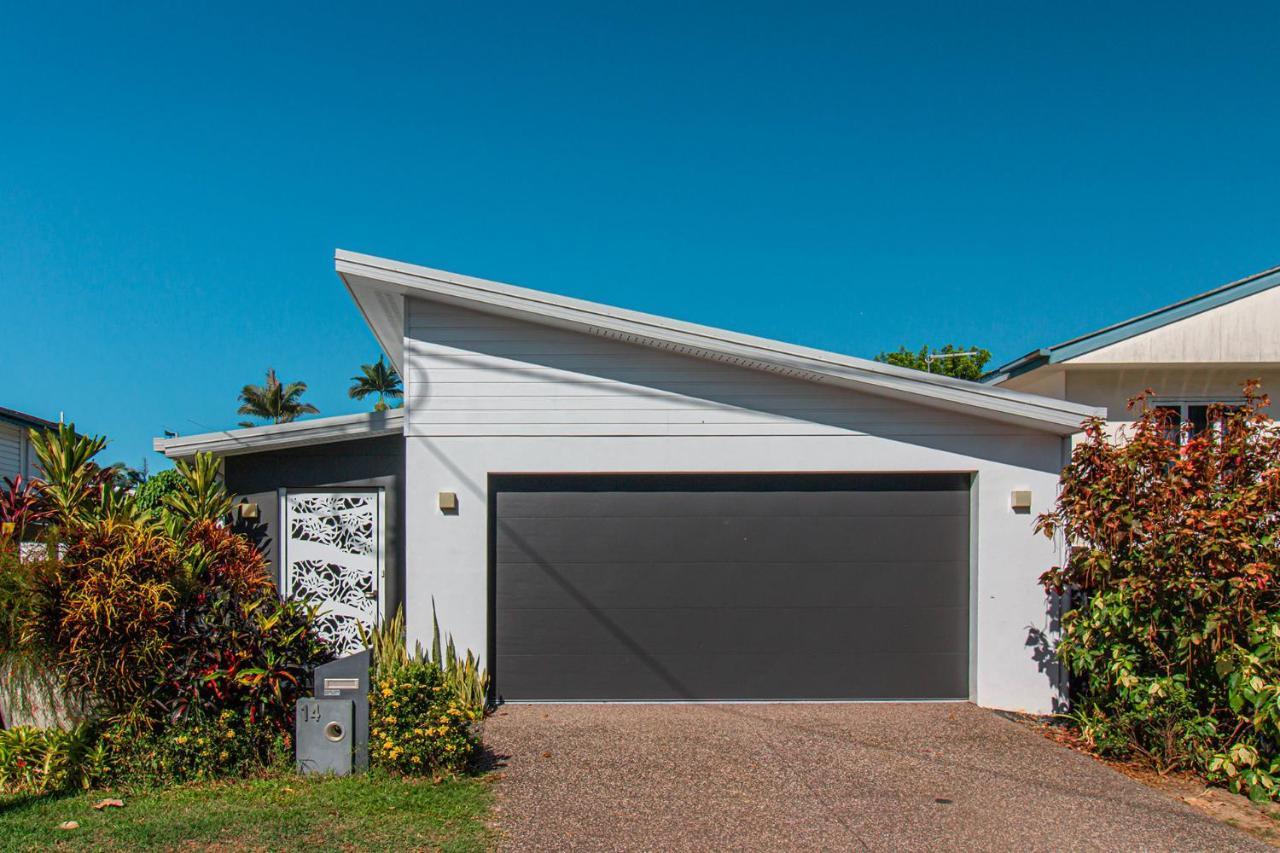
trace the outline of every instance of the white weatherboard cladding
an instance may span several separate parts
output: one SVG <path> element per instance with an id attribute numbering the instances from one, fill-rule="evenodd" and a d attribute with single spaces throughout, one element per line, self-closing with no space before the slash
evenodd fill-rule
<path id="1" fill-rule="evenodd" d="M 20 474 L 24 474 L 24 460 L 25 442 L 22 429 L 14 425 L 6 423 L 0 423 L 0 478 L 7 477 L 12 479 Z"/>
<path id="2" fill-rule="evenodd" d="M 282 497 L 285 538 L 283 564 L 284 595 L 307 600 L 321 608 L 317 629 L 338 657 L 363 649 L 359 634 L 360 627 L 369 630 L 380 620 L 382 608 L 383 517 L 381 492 L 362 490 L 323 492 L 285 492 Z"/>
<path id="3" fill-rule="evenodd" d="M 867 431 L 941 436 L 960 434 L 1025 434 L 1024 429 L 994 421 L 735 365 L 484 313 L 420 299 L 407 300 L 405 435 L 462 436 L 493 435 L 841 435 Z"/>
<path id="4" fill-rule="evenodd" d="M 1039 713 L 1052 711 L 1060 694 L 1056 671 L 1037 661 L 1036 637 L 1050 631 L 1048 604 L 1036 578 L 1057 559 L 1055 544 L 1033 533 L 1034 516 L 1051 506 L 1063 457 L 1062 437 L 959 413 L 410 298 L 406 341 L 406 610 L 410 639 L 429 640 L 433 597 L 443 630 L 451 632 L 460 646 L 488 653 L 488 480 L 495 473 L 762 472 L 966 472 L 974 474 L 970 641 L 972 698 L 981 705 Z M 1033 492 L 1031 514 L 1016 514 L 1009 506 L 1014 489 Z M 458 493 L 458 513 L 441 514 L 436 500 L 440 490 Z"/>
<path id="5" fill-rule="evenodd" d="M 1076 357 L 1067 363 L 1078 365 L 1109 364 L 1137 364 L 1141 365 L 1172 364 L 1205 365 L 1210 364 L 1273 364 L 1280 361 L 1280 340 L 1274 332 L 1280 322 L 1280 288 L 1271 288 L 1122 340 Z"/>

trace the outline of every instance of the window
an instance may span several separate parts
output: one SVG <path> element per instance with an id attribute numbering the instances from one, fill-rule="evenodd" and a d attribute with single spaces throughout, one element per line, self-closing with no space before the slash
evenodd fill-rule
<path id="1" fill-rule="evenodd" d="M 1244 403 L 1243 399 L 1219 400 L 1205 398 L 1200 400 L 1156 400 L 1155 407 L 1158 412 L 1168 412 L 1170 417 L 1170 435 L 1177 435 L 1180 443 L 1184 443 L 1190 437 L 1211 428 L 1218 430 L 1221 426 L 1220 420 L 1210 424 L 1210 409 L 1215 406 L 1221 406 L 1225 411 L 1237 408 Z M 1189 431 L 1182 428 L 1185 423 L 1190 425 Z"/>

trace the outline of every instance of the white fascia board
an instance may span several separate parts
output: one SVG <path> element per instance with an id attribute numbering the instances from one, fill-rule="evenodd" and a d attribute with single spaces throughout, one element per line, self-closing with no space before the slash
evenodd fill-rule
<path id="1" fill-rule="evenodd" d="M 601 336 L 791 376 L 813 382 L 839 384 L 890 396 L 1070 435 L 1086 417 L 1105 416 L 1106 410 L 894 366 L 863 359 L 761 338 L 361 254 L 337 250 L 334 266 L 397 369 L 403 369 L 404 297 L 412 295 Z M 393 294 L 395 307 L 386 300 Z"/>
<path id="2" fill-rule="evenodd" d="M 388 411 L 312 419 L 282 424 L 243 428 L 170 438 L 153 438 L 153 449 L 172 459 L 189 458 L 200 452 L 210 452 L 220 456 L 234 455 L 268 450 L 328 443 L 350 439 L 372 437 L 403 433 L 404 409 L 394 409 Z"/>

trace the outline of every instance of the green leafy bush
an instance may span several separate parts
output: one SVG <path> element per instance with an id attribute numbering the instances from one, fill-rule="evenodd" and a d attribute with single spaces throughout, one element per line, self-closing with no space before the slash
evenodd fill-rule
<path id="1" fill-rule="evenodd" d="M 227 709 L 215 714 L 198 711 L 170 724 L 141 734 L 128 726 L 116 726 L 104 732 L 102 742 L 111 765 L 123 779 L 132 785 L 163 785 L 238 776 L 250 776 L 267 768 L 288 766 L 292 758 L 292 736 L 270 722 L 252 720 L 247 713 Z"/>
<path id="2" fill-rule="evenodd" d="M 184 489 L 185 480 L 181 472 L 176 469 L 168 469 L 157 473 L 147 478 L 134 492 L 134 497 L 139 508 L 145 511 L 152 512 L 159 511 L 165 504 L 167 497 Z"/>
<path id="3" fill-rule="evenodd" d="M 1070 596 L 1056 652 L 1074 677 L 1072 718 L 1089 744 L 1106 754 L 1142 757 L 1159 770 L 1192 769 L 1256 799 L 1275 798 L 1280 763 L 1280 535 L 1280 434 L 1263 410 L 1270 402 L 1249 382 L 1244 407 L 1211 411 L 1212 428 L 1195 435 L 1177 429 L 1166 412 L 1135 399 L 1142 409 L 1130 432 L 1112 441 L 1101 419 L 1090 421 L 1064 472 L 1056 509 L 1038 518 L 1038 529 L 1067 544 L 1065 563 L 1046 572 L 1041 581 L 1049 591 Z"/>
<path id="4" fill-rule="evenodd" d="M 77 787 L 87 788 L 103 780 L 107 771 L 106 752 L 90 726 L 83 724 L 69 730 L 20 727 L 0 731 L 0 792 L 27 794 L 54 793 Z"/>
<path id="5" fill-rule="evenodd" d="M 370 698 L 370 766 L 408 775 L 431 775 L 462 772 L 472 765 L 481 750 L 477 726 L 483 715 L 472 708 L 446 684 L 439 666 L 422 660 L 414 660 L 400 666 L 382 668 Z"/>

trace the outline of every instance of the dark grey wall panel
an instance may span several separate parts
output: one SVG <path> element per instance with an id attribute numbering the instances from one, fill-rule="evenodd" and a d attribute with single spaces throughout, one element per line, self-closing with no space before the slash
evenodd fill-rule
<path id="1" fill-rule="evenodd" d="M 964 475 L 574 475 L 558 477 L 494 477 L 490 487 L 495 692 L 506 700 L 572 700 L 968 698 L 970 477 Z"/>
<path id="2" fill-rule="evenodd" d="M 256 540 L 271 564 L 273 574 L 279 582 L 278 489 L 335 488 L 383 488 L 386 518 L 385 543 L 386 604 L 388 616 L 403 602 L 404 578 L 404 438 L 393 435 L 229 456 L 224 459 L 225 480 L 230 491 L 260 506 L 260 518 L 253 525 L 241 521 L 236 527 Z"/>

